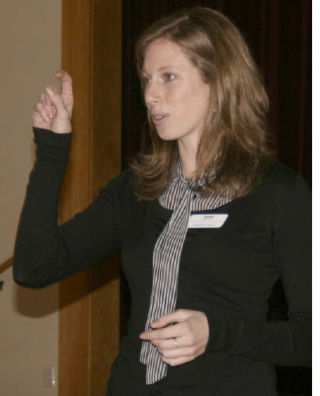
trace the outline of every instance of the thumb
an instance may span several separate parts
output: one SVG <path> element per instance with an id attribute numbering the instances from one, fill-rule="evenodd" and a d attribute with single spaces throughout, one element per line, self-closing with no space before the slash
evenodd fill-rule
<path id="1" fill-rule="evenodd" d="M 57 110 L 57 112 L 61 115 L 65 113 L 67 113 L 67 111 L 64 104 L 61 96 L 58 92 L 56 88 L 51 86 L 46 87 L 46 91 L 49 96 L 49 97 L 55 106 Z"/>
<path id="2" fill-rule="evenodd" d="M 68 112 L 61 96 L 58 91 L 55 87 L 50 86 L 46 88 L 46 93 L 49 97 L 53 104 L 54 109 L 53 114 L 51 126 L 51 131 L 58 133 L 67 133 L 71 131 L 71 116 Z"/>

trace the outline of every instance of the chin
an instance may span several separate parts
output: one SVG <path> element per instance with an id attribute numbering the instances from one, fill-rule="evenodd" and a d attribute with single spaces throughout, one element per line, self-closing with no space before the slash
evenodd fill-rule
<path id="1" fill-rule="evenodd" d="M 175 141 L 178 139 L 169 137 L 158 135 L 161 140 L 166 141 Z"/>
<path id="2" fill-rule="evenodd" d="M 162 140 L 167 141 L 175 141 L 179 138 L 178 137 L 171 133 L 163 133 L 162 131 L 162 133 L 157 130 L 158 137 Z"/>

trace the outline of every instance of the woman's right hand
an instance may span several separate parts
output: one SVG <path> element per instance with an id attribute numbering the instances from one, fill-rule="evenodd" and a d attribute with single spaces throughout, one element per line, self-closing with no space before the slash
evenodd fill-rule
<path id="1" fill-rule="evenodd" d="M 41 95 L 38 103 L 34 107 L 32 118 L 33 123 L 33 127 L 47 129 L 57 133 L 66 133 L 71 132 L 71 122 L 73 106 L 73 99 L 72 80 L 69 74 L 65 71 L 61 71 L 56 74 L 57 77 L 61 79 L 62 85 L 63 86 L 60 94 L 55 87 L 50 86 L 46 88 L 46 92 Z"/>

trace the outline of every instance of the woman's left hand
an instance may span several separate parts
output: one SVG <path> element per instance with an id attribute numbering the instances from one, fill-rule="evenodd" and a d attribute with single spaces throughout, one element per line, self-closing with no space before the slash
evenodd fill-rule
<path id="1" fill-rule="evenodd" d="M 143 340 L 150 341 L 158 350 L 162 356 L 163 361 L 171 366 L 180 365 L 194 359 L 205 352 L 209 337 L 209 324 L 206 316 L 202 311 L 180 309 L 172 313 L 165 315 L 150 324 L 155 330 L 141 333 L 139 337 Z"/>

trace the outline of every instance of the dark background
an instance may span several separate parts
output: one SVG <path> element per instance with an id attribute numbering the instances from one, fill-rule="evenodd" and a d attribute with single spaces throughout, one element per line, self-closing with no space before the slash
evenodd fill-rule
<path id="1" fill-rule="evenodd" d="M 281 161 L 301 173 L 311 186 L 312 171 L 311 164 L 311 90 L 311 0 L 142 0 L 123 0 L 123 80 L 122 148 L 123 168 L 129 160 L 139 150 L 141 139 L 141 132 L 145 124 L 145 112 L 134 64 L 134 44 L 141 31 L 155 20 L 180 8 L 199 6 L 209 7 L 220 11 L 233 21 L 243 34 L 264 77 L 270 100 L 269 125 L 270 133 L 270 144 Z M 278 389 L 282 395 L 311 395 L 311 368 L 290 368 L 278 367 Z M 286 320 L 287 307 L 281 283 L 277 282 L 270 300 L 269 320 Z M 129 297 L 125 282 L 122 284 L 122 328 L 124 329 L 128 315 Z"/>

